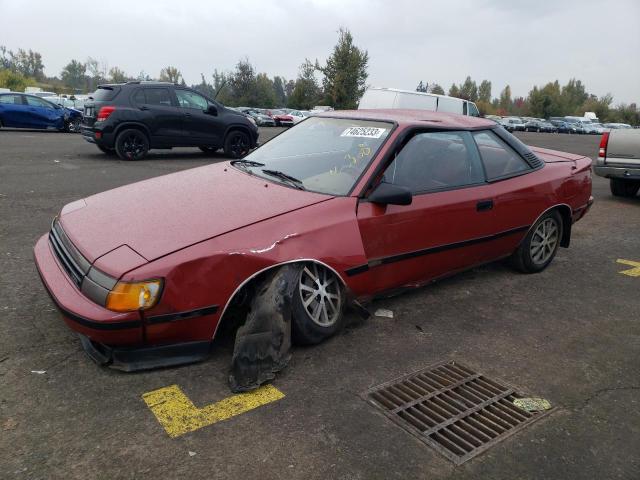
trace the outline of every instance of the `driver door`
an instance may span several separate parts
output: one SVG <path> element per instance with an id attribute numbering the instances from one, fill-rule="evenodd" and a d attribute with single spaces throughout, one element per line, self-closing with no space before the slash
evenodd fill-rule
<path id="1" fill-rule="evenodd" d="M 221 112 L 213 113 L 208 111 L 210 106 L 218 107 L 203 96 L 189 90 L 176 88 L 175 92 L 184 116 L 189 141 L 192 145 L 222 146 L 225 127 L 223 120 L 220 117 Z"/>
<path id="2" fill-rule="evenodd" d="M 359 204 L 357 216 L 361 237 L 368 262 L 366 274 L 373 293 L 421 283 L 486 261 L 489 253 L 483 240 L 491 235 L 493 222 L 489 188 L 485 181 L 482 165 L 471 136 L 468 132 L 429 132 L 415 134 L 397 154 L 386 170 L 382 181 L 409 188 L 413 196 L 411 205 L 384 205 L 363 201 Z"/>

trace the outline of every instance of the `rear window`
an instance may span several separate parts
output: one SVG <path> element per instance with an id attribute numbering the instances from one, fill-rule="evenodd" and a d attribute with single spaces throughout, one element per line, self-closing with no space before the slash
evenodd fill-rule
<path id="1" fill-rule="evenodd" d="M 120 90 L 120 87 L 99 87 L 91 96 L 94 101 L 110 101 L 116 97 Z"/>
<path id="2" fill-rule="evenodd" d="M 491 181 L 497 179 L 519 173 L 531 169 L 523 159 L 492 132 L 485 131 L 483 132 L 474 132 L 473 134 L 485 168 L 487 179 Z"/>

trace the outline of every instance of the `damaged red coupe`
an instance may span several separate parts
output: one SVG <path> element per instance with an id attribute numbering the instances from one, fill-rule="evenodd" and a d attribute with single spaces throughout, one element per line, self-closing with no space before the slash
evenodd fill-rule
<path id="1" fill-rule="evenodd" d="M 518 270 L 531 273 L 546 269 L 560 246 L 569 247 L 572 226 L 592 205 L 590 158 L 526 146 L 491 120 L 426 111 L 364 110 L 328 113 L 301 122 L 240 160 L 215 164 L 147 180 L 82 199 L 65 206 L 35 247 L 36 264 L 45 286 L 69 327 L 79 333 L 85 348 L 96 361 L 128 370 L 189 362 L 205 357 L 216 332 L 235 305 L 250 304 L 277 269 L 295 267 L 295 275 L 288 277 L 293 340 L 316 343 L 340 330 L 345 307 L 390 291 L 422 285 L 437 278 L 509 256 Z"/>

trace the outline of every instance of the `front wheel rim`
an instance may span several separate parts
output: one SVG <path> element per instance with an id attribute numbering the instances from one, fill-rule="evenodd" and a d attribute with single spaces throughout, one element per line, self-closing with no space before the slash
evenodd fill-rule
<path id="1" fill-rule="evenodd" d="M 552 218 L 546 218 L 535 229 L 531 240 L 530 251 L 531 260 L 537 265 L 542 265 L 548 262 L 554 253 L 556 249 L 559 239 L 559 227 L 556 221 Z"/>
<path id="2" fill-rule="evenodd" d="M 338 320 L 340 315 L 342 304 L 342 296 L 340 286 L 334 275 L 326 269 L 316 264 L 306 265 L 301 273 L 299 283 L 299 292 L 303 307 L 309 318 L 312 322 L 322 327 L 332 327 Z"/>
<path id="3" fill-rule="evenodd" d="M 239 157 L 242 156 L 248 152 L 248 142 L 244 135 L 236 134 L 231 140 L 231 150 L 234 155 Z"/>

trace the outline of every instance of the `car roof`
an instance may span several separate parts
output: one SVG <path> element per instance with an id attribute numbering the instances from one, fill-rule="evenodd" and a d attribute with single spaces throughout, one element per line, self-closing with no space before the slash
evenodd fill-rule
<path id="1" fill-rule="evenodd" d="M 444 128 L 472 129 L 491 128 L 497 126 L 494 121 L 487 119 L 456 114 L 423 110 L 395 109 L 364 109 L 362 110 L 348 110 L 324 112 L 318 116 L 322 117 L 339 118 L 349 118 L 367 120 L 389 121 L 397 123 L 402 126 L 428 126 Z"/>

